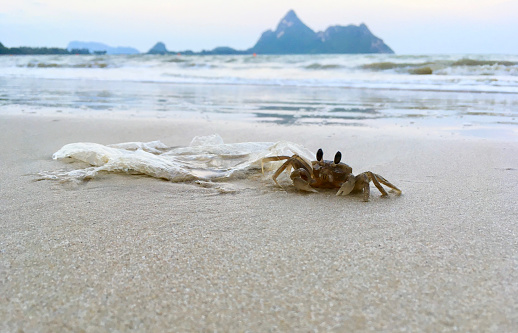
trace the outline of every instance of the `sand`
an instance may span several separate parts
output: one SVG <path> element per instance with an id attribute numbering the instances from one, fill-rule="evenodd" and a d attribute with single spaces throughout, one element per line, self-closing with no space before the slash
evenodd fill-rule
<path id="1" fill-rule="evenodd" d="M 283 331 L 476 331 L 509 332 L 518 330 L 518 142 L 485 140 L 444 133 L 392 129 L 321 126 L 287 126 L 225 121 L 134 119 L 26 115 L 0 117 L 1 166 L 0 171 L 0 331 L 51 332 L 76 331 L 94 332 L 111 331 L 181 332 L 186 331 Z M 68 168 L 67 163 L 51 160 L 52 154 L 68 142 L 112 143 L 159 140 L 171 146 L 188 145 L 193 136 L 219 133 L 226 142 L 291 140 L 315 151 L 321 147 L 333 154 L 339 148 L 355 172 L 371 170 L 384 176 L 403 190 L 403 196 L 382 199 L 374 188 L 371 202 L 363 203 L 360 196 L 336 197 L 333 191 L 311 194 L 277 188 L 269 178 L 258 176 L 221 185 L 228 190 L 191 183 L 174 183 L 137 175 L 104 174 L 79 186 L 50 181 L 38 181 L 37 172 Z"/>

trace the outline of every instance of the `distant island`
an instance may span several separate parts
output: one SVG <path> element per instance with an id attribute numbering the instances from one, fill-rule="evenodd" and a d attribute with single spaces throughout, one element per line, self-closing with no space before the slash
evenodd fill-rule
<path id="1" fill-rule="evenodd" d="M 162 42 L 157 42 L 146 54 L 157 54 L 161 55 L 170 54 L 195 55 L 228 55 L 249 54 L 253 54 L 249 50 L 243 51 L 236 50 L 232 48 L 228 47 L 218 47 L 212 50 L 203 50 L 200 52 L 195 52 L 190 50 L 178 51 L 168 51 L 164 43 Z"/>
<path id="2" fill-rule="evenodd" d="M 140 51 L 134 48 L 130 47 L 113 47 L 102 43 L 94 42 L 89 42 L 73 41 L 68 44 L 67 49 L 70 51 L 80 49 L 88 49 L 90 53 L 119 54 L 140 54 Z"/>
<path id="3" fill-rule="evenodd" d="M 62 54 L 66 55 L 75 54 L 90 54 L 89 50 L 85 49 L 81 49 L 67 50 L 67 49 L 52 47 L 54 48 L 40 47 L 17 47 L 9 48 L 5 47 L 1 42 L 0 45 L 0 55 L 4 54 L 7 55 L 35 55 Z"/>
<path id="4" fill-rule="evenodd" d="M 290 10 L 280 21 L 275 31 L 268 30 L 263 33 L 257 42 L 252 48 L 240 51 L 229 47 L 219 47 L 209 51 L 194 52 L 190 50 L 184 51 L 168 51 L 164 43 L 159 42 L 148 51 L 148 54 L 176 54 L 178 53 L 187 55 L 196 54 L 204 55 L 213 54 L 331 54 L 387 53 L 391 54 L 395 52 L 379 38 L 372 34 L 365 24 L 342 26 L 336 25 L 328 28 L 322 32 L 315 32 L 302 22 L 293 10 Z"/>
<path id="5" fill-rule="evenodd" d="M 293 10 L 290 10 L 280 22 L 275 31 L 269 30 L 264 32 L 256 44 L 249 51 L 254 53 L 269 54 L 324 54 L 393 53 L 395 52 L 379 38 L 373 35 L 365 24 L 357 26 L 353 25 L 343 26 L 338 25 L 329 27 L 325 31 L 316 33 L 302 22 L 297 16 Z"/>
<path id="6" fill-rule="evenodd" d="M 169 51 L 163 42 L 157 42 L 146 54 L 171 54 L 198 55 L 228 55 L 251 54 L 349 54 L 372 53 L 394 53 L 394 51 L 379 38 L 372 34 L 365 24 L 342 26 L 338 25 L 332 26 L 321 32 L 315 32 L 301 21 L 292 9 L 280 21 L 275 31 L 269 30 L 264 32 L 254 46 L 246 50 L 237 50 L 230 47 L 218 47 L 212 50 L 203 50 L 199 52 L 194 52 L 190 50 L 178 51 Z M 26 47 L 8 48 L 0 43 L 0 54 L 140 54 L 137 49 L 130 47 L 112 47 L 102 43 L 73 41 L 69 43 L 66 49 L 56 48 L 36 48 Z"/>

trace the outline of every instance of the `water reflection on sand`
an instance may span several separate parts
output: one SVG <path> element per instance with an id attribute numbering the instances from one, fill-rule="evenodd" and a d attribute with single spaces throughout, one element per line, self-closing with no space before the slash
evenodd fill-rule
<path id="1" fill-rule="evenodd" d="M 226 119 L 273 123 L 287 125 L 322 125 L 331 124 L 336 125 L 377 127 L 381 126 L 422 127 L 463 131 L 468 135 L 486 136 L 503 135 L 515 135 L 518 127 L 518 94 L 494 93 L 384 90 L 322 87 L 186 84 L 79 80 L 25 79 L 0 79 L 0 105 L 32 112 L 53 114 L 57 112 L 66 113 L 109 114 L 114 116 L 221 119 Z"/>

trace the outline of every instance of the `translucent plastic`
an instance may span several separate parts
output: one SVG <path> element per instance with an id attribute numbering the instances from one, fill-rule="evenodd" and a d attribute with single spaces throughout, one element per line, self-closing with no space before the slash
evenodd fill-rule
<path id="1" fill-rule="evenodd" d="M 159 141 L 147 142 L 132 142 L 109 145 L 104 145 L 93 143 L 75 143 L 67 144 L 53 155 L 54 160 L 70 159 L 88 163 L 92 167 L 60 172 L 49 172 L 42 175 L 44 179 L 73 180 L 82 180 L 95 177 L 99 172 L 112 172 L 134 174 L 143 174 L 176 182 L 195 180 L 219 180 L 245 177 L 250 171 L 260 172 L 262 158 L 273 156 L 298 154 L 308 160 L 312 160 L 312 153 L 300 145 L 284 141 L 274 143 L 268 142 L 250 142 L 225 144 L 219 135 L 201 137 L 195 137 L 189 147 L 169 148 Z M 270 163 L 271 168 L 279 163 Z"/>

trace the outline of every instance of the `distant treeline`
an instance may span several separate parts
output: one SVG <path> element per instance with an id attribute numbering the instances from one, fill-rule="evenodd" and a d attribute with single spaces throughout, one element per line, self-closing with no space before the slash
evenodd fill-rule
<path id="1" fill-rule="evenodd" d="M 61 48 L 57 48 L 37 47 L 38 48 L 30 47 L 17 47 L 9 48 L 5 47 L 1 42 L 0 44 L 0 54 L 13 55 L 44 55 L 53 54 L 66 55 L 71 54 L 69 55 L 76 54 L 91 54 L 88 49 L 75 49 L 69 50 Z"/>

